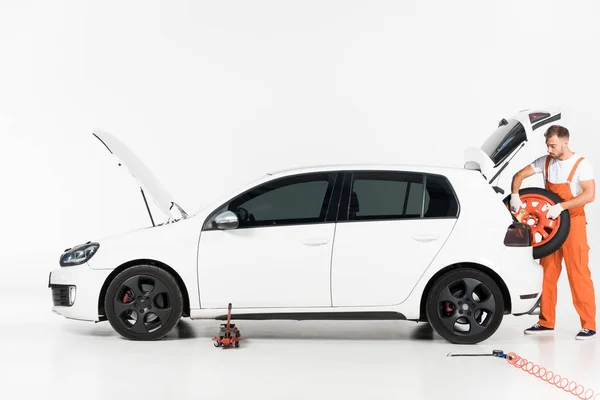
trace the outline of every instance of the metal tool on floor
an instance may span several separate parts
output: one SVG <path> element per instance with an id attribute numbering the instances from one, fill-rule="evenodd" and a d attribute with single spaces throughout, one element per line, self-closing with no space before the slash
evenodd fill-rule
<path id="1" fill-rule="evenodd" d="M 240 331 L 238 329 L 235 325 L 230 323 L 231 317 L 231 313 L 232 305 L 233 304 L 229 303 L 228 308 L 228 313 L 227 320 L 226 324 L 221 324 L 220 329 L 219 336 L 212 339 L 214 342 L 214 346 L 217 347 L 227 348 L 233 346 L 237 348 L 240 345 L 241 337 Z"/>
<path id="2" fill-rule="evenodd" d="M 448 353 L 447 357 L 472 356 L 492 356 L 506 359 L 508 363 L 542 380 L 576 396 L 581 399 L 587 399 L 600 400 L 600 392 L 595 395 L 592 389 L 586 390 L 584 386 L 552 372 L 520 356 L 513 352 L 507 354 L 500 350 L 493 350 L 492 353 L 468 353 L 464 354 L 454 353 Z"/>
<path id="3" fill-rule="evenodd" d="M 449 357 L 470 356 L 491 356 L 503 358 L 506 358 L 507 355 L 501 350 L 493 350 L 493 352 L 491 353 L 480 353 L 468 354 L 452 353 L 448 353 L 447 356 Z"/>

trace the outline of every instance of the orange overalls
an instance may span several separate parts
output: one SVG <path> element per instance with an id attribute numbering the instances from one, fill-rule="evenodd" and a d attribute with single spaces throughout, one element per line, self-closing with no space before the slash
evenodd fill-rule
<path id="1" fill-rule="evenodd" d="M 539 324 L 548 328 L 554 328 L 557 297 L 557 284 L 562 268 L 562 260 L 564 259 L 574 306 L 580 318 L 582 328 L 596 331 L 596 309 L 594 289 L 588 264 L 588 254 L 590 248 L 587 241 L 586 223 L 586 217 L 583 206 L 568 209 L 570 216 L 570 232 L 565 242 L 556 252 L 540 259 L 540 263 L 544 269 L 542 295 L 540 306 Z M 571 171 L 566 183 L 555 184 L 548 181 L 548 168 L 551 156 L 547 156 L 545 167 L 545 187 L 567 201 L 574 197 L 571 191 L 570 185 L 576 169 L 583 158 L 578 160 Z"/>

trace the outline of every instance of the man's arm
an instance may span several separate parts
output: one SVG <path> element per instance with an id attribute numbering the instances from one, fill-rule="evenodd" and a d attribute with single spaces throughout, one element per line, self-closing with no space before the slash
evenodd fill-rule
<path id="1" fill-rule="evenodd" d="M 514 175 L 512 180 L 511 193 L 514 194 L 518 194 L 523 180 L 537 173 L 531 165 L 527 165 L 527 166 L 523 168 Z"/>
<path id="2" fill-rule="evenodd" d="M 582 192 L 571 200 L 560 203 L 563 209 L 568 209 L 582 206 L 595 200 L 595 179 L 588 179 L 590 180 L 581 181 L 580 183 L 583 190 Z"/>
<path id="3" fill-rule="evenodd" d="M 519 193 L 520 188 L 523 180 L 535 174 L 536 170 L 530 164 L 523 168 L 514 175 L 512 180 L 510 202 L 510 208 L 512 212 L 518 212 L 523 204 L 520 198 Z"/>

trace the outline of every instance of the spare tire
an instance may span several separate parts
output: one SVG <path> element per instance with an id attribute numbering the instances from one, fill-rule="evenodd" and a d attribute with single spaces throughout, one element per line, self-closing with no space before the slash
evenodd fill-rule
<path id="1" fill-rule="evenodd" d="M 534 259 L 539 259 L 554 253 L 560 248 L 565 241 L 570 231 L 570 216 L 568 210 L 564 210 L 555 220 L 546 217 L 548 207 L 564 201 L 555 193 L 549 190 L 542 188 L 532 187 L 530 188 L 524 188 L 519 191 L 519 195 L 525 207 L 520 209 L 518 213 L 513 213 L 510 209 L 510 195 L 506 196 L 503 201 L 509 211 L 517 221 L 525 223 L 530 227 L 532 234 L 533 255 Z"/>

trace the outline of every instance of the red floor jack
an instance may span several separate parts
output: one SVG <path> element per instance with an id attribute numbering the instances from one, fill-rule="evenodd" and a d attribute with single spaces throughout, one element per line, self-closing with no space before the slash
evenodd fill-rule
<path id="1" fill-rule="evenodd" d="M 215 347 L 221 347 L 226 348 L 232 346 L 239 347 L 239 343 L 242 339 L 241 338 L 240 332 L 234 324 L 230 324 L 231 314 L 231 310 L 232 306 L 229 302 L 228 309 L 228 315 L 226 324 L 221 324 L 220 329 L 219 336 L 212 339 Z"/>

